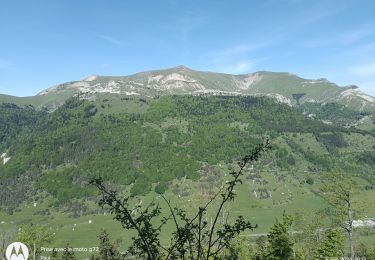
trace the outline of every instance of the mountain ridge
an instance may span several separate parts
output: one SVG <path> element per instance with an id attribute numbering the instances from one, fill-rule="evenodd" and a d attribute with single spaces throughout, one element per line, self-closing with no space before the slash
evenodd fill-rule
<path id="1" fill-rule="evenodd" d="M 141 72 L 125 76 L 115 76 L 89 75 L 80 80 L 66 82 L 49 88 L 40 92 L 36 96 L 27 97 L 33 105 L 55 107 L 60 106 L 65 99 L 80 93 L 83 93 L 90 97 L 100 94 L 117 94 L 129 96 L 138 96 L 153 97 L 163 95 L 185 94 L 198 95 L 233 95 L 266 96 L 274 98 L 280 102 L 293 106 L 308 102 L 325 104 L 333 102 L 342 104 L 357 111 L 375 111 L 375 98 L 361 91 L 358 86 L 353 85 L 345 86 L 340 86 L 324 78 L 314 79 L 306 79 L 288 72 L 259 71 L 245 74 L 232 74 L 193 70 L 183 65 L 165 69 L 159 69 Z M 34 98 L 39 101 L 32 102 Z M 0 102 L 5 98 L 0 97 Z"/>

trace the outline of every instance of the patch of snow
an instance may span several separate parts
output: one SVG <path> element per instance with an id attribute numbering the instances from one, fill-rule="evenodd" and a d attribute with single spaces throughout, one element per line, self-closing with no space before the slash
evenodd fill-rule
<path id="1" fill-rule="evenodd" d="M 366 122 L 367 121 L 371 122 L 371 120 L 372 116 L 369 116 L 367 115 L 365 116 L 358 121 L 358 124 L 362 124 Z"/>
<path id="2" fill-rule="evenodd" d="M 292 101 L 288 98 L 280 94 L 274 93 L 259 93 L 261 94 L 256 94 L 256 96 L 265 96 L 273 98 L 277 100 L 278 102 L 288 104 L 286 105 L 292 106 Z"/>
<path id="3" fill-rule="evenodd" d="M 89 81 L 87 82 L 93 81 L 97 79 L 97 76 L 95 75 L 90 75 L 82 79 L 82 81 Z"/>
<path id="4" fill-rule="evenodd" d="M 162 91 L 169 90 L 176 90 L 176 89 L 189 92 L 199 90 L 204 90 L 205 88 L 203 85 L 197 82 L 184 81 L 180 81 L 176 80 L 177 81 L 168 81 L 164 83 L 149 85 L 151 88 Z"/>
<path id="5" fill-rule="evenodd" d="M 326 83 L 332 83 L 327 80 L 328 79 L 320 78 L 322 79 L 310 80 L 304 81 L 301 83 L 305 86 L 307 84 L 311 84 Z"/>
<path id="6" fill-rule="evenodd" d="M 323 123 L 327 125 L 332 125 L 333 123 L 331 121 L 327 120 L 322 120 L 322 124 Z"/>
<path id="7" fill-rule="evenodd" d="M 44 95 L 54 92 L 56 92 L 58 88 L 60 85 L 56 85 L 58 86 L 54 86 L 47 89 L 38 93 L 37 95 L 39 96 L 40 95 Z"/>
<path id="8" fill-rule="evenodd" d="M 154 75 L 148 78 L 148 83 L 150 84 L 152 82 L 159 82 L 161 78 L 162 79 L 164 76 L 162 75 Z"/>
<path id="9" fill-rule="evenodd" d="M 171 81 L 180 81 L 185 82 L 194 83 L 197 81 L 195 80 L 190 78 L 184 75 L 177 73 L 173 73 L 164 77 L 161 81 L 162 84 L 164 84 Z"/>
<path id="10" fill-rule="evenodd" d="M 354 96 L 359 97 L 369 102 L 374 103 L 375 103 L 375 98 L 372 97 L 364 93 L 359 89 L 358 88 L 354 89 L 350 88 L 352 89 L 348 89 L 340 93 L 340 97 L 343 98 L 349 98 Z"/>
<path id="11" fill-rule="evenodd" d="M 132 91 L 130 92 L 125 91 L 125 94 L 128 95 L 140 95 L 140 94 Z"/>
<path id="12" fill-rule="evenodd" d="M 355 227 L 366 227 L 371 226 L 375 227 L 375 221 L 372 219 L 368 220 L 353 220 L 352 224 L 354 228 Z"/>
<path id="13" fill-rule="evenodd" d="M 242 89 L 243 90 L 249 89 L 251 86 L 257 83 L 262 80 L 263 76 L 259 73 L 255 73 L 250 75 L 241 81 L 236 81 L 238 88 Z"/>
<path id="14" fill-rule="evenodd" d="M 68 87 L 65 88 L 69 89 L 76 88 L 85 90 L 85 89 L 90 87 L 90 84 L 88 82 L 82 81 L 77 81 L 79 82 L 74 82 L 66 86 Z"/>
<path id="15" fill-rule="evenodd" d="M 363 111 L 367 104 L 367 103 L 365 100 L 361 102 L 361 107 L 358 109 L 361 111 Z"/>
<path id="16" fill-rule="evenodd" d="M 11 158 L 6 155 L 8 154 L 4 153 L 0 156 L 1 157 L 3 161 L 3 165 L 5 165 Z"/>
<path id="17" fill-rule="evenodd" d="M 119 84 L 114 81 L 112 79 L 109 83 L 108 81 L 107 87 L 115 87 Z"/>
<path id="18" fill-rule="evenodd" d="M 362 94 L 358 94 L 358 96 L 364 99 L 369 102 L 375 103 L 375 98 L 372 97 L 363 93 Z"/>
<path id="19" fill-rule="evenodd" d="M 97 93 L 105 93 L 120 94 L 120 88 L 118 83 L 112 80 L 105 84 L 101 83 L 96 84 L 92 86 L 90 85 L 86 82 L 80 82 L 72 84 L 73 85 L 78 85 L 79 87 L 80 92 L 92 94 Z M 86 83 L 87 84 L 82 84 L 82 83 Z"/>
<path id="20" fill-rule="evenodd" d="M 144 86 L 144 84 L 139 82 L 133 81 L 129 81 L 128 84 L 136 85 L 140 86 Z"/>
<path id="21" fill-rule="evenodd" d="M 306 116 L 310 118 L 315 118 L 316 116 L 317 115 L 311 113 Z"/>
<path id="22" fill-rule="evenodd" d="M 177 73 L 172 73 L 165 76 L 161 75 L 155 75 L 151 77 L 148 78 L 148 83 L 147 87 L 157 90 L 162 91 L 179 89 L 177 90 L 185 91 L 189 92 L 197 90 L 203 90 L 206 88 L 202 84 L 195 80 L 185 75 Z"/>
<path id="23" fill-rule="evenodd" d="M 304 97 L 304 102 L 318 103 L 318 101 L 312 98 L 307 98 L 309 97 L 305 98 Z"/>
<path id="24" fill-rule="evenodd" d="M 236 96 L 238 95 L 242 95 L 242 93 L 238 92 L 220 91 L 221 90 L 208 89 L 205 89 L 201 90 L 197 90 L 192 93 L 194 95 L 206 95 L 204 94 L 211 95 L 232 95 Z"/>

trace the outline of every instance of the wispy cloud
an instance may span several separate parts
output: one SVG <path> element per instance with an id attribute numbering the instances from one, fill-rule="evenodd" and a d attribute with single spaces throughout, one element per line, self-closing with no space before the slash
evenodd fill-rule
<path id="1" fill-rule="evenodd" d="M 254 63 L 251 61 L 247 60 L 245 61 L 241 61 L 229 64 L 223 65 L 219 65 L 216 69 L 216 71 L 233 74 L 241 74 L 248 73 L 253 69 Z"/>
<path id="2" fill-rule="evenodd" d="M 117 45 L 122 45 L 122 42 L 118 39 L 114 37 L 102 34 L 96 34 L 96 37 L 100 38 L 110 43 Z"/>
<path id="3" fill-rule="evenodd" d="M 257 49 L 267 44 L 263 43 L 259 43 L 261 44 L 241 44 L 230 47 L 226 49 L 221 50 L 214 52 L 210 52 L 206 54 L 207 56 L 216 57 L 218 58 L 219 57 L 236 55 L 248 53 Z"/>
<path id="4" fill-rule="evenodd" d="M 236 74 L 240 74 L 249 73 L 253 69 L 255 64 L 255 60 L 250 57 L 253 51 L 257 50 L 262 47 L 266 45 L 265 43 L 261 43 L 257 44 L 240 44 L 234 45 L 230 47 L 215 51 L 209 52 L 203 55 L 210 69 L 216 71 L 224 73 Z"/>

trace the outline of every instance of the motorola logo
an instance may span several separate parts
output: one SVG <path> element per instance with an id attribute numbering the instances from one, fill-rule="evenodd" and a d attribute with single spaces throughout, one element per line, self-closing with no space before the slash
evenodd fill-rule
<path id="1" fill-rule="evenodd" d="M 6 252 L 6 259 L 9 260 L 27 260 L 29 255 L 29 251 L 27 246 L 25 244 L 18 242 L 14 242 L 7 247 Z"/>

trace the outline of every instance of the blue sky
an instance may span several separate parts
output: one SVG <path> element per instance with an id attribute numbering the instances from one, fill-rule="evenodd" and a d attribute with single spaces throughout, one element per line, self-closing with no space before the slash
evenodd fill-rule
<path id="1" fill-rule="evenodd" d="M 206 70 L 239 74 L 262 70 L 291 72 L 307 78 L 326 78 L 341 85 L 354 84 L 375 97 L 375 1 L 347 0 L 283 0 L 235 1 L 213 0 L 209 1 L 155 0 L 144 1 L 106 0 L 38 0 L 10 1 L 0 0 L 0 93 L 21 96 L 33 95 L 46 88 L 62 82 L 80 79 L 89 74 L 108 75 L 126 75 L 145 70 L 170 67 L 182 64 L 197 70 Z"/>

